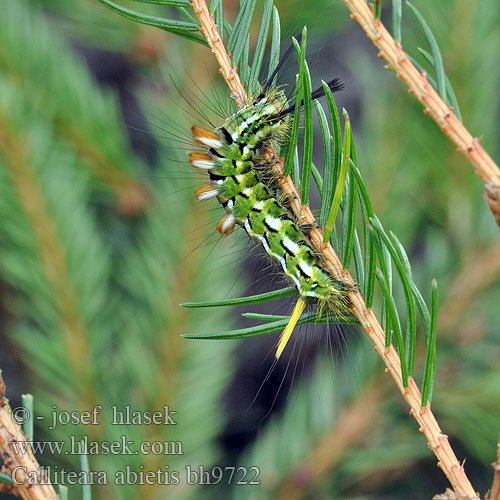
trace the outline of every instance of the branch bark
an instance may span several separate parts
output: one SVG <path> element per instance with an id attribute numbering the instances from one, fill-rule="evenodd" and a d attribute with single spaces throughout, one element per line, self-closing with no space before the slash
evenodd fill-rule
<path id="1" fill-rule="evenodd" d="M 5 387 L 0 371 L 0 456 L 2 457 L 4 466 L 2 470 L 14 477 L 16 483 L 23 483 L 21 484 L 8 485 L 6 490 L 25 500 L 58 500 L 58 496 L 53 487 L 43 475 L 40 469 L 40 466 L 34 456 L 30 446 L 26 446 L 26 452 L 17 453 L 12 443 L 19 442 L 25 442 L 26 438 L 18 424 L 13 421 L 11 417 L 11 411 L 4 393 Z M 38 479 L 37 484 L 31 484 L 31 477 L 36 474 Z"/>
<path id="2" fill-rule="evenodd" d="M 386 366 L 386 372 L 390 374 L 404 398 L 410 406 L 410 413 L 419 425 L 419 431 L 423 433 L 441 468 L 456 492 L 474 498 L 479 498 L 471 484 L 449 443 L 448 437 L 442 433 L 429 405 L 423 408 L 420 406 L 421 394 L 413 379 L 409 377 L 407 389 L 403 385 L 399 355 L 393 346 L 385 348 L 385 332 L 372 310 L 366 308 L 364 299 L 358 291 L 351 291 L 350 296 L 352 309 L 366 333 L 374 344 L 374 348 Z M 326 266 L 335 278 L 353 284 L 354 281 L 348 271 L 343 269 L 341 262 L 330 243 L 323 243 L 323 230 L 316 227 L 315 220 L 309 207 L 301 203 L 299 192 L 289 176 L 283 178 L 283 164 L 272 147 L 264 153 L 266 161 L 273 165 L 272 170 L 281 188 L 290 201 L 290 206 L 297 218 L 313 227 L 309 234 L 311 244 L 322 256 Z M 243 106 L 247 100 L 246 92 L 235 68 L 221 40 L 212 16 L 209 12 L 205 0 L 192 0 L 191 5 L 201 25 L 200 30 L 205 37 L 220 66 L 220 71 L 239 107 Z M 474 148 L 480 147 L 478 143 L 474 143 Z M 472 153 L 477 154 L 475 148 Z"/>

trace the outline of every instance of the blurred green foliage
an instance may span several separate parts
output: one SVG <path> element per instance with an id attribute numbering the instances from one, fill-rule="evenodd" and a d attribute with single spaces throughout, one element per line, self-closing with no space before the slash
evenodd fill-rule
<path id="1" fill-rule="evenodd" d="M 204 300 L 241 295 L 245 277 L 234 282 L 243 265 L 238 239 L 213 244 L 214 211 L 204 213 L 190 197 L 197 183 L 185 163 L 184 143 L 196 113 L 179 96 L 170 75 L 190 101 L 188 88 L 211 99 L 195 104 L 213 119 L 210 106 L 229 106 L 206 49 L 172 35 L 127 21 L 91 0 L 4 1 L 0 32 L 0 265 L 4 322 L 2 344 L 15 356 L 27 390 L 35 395 L 35 411 L 48 420 L 52 407 L 73 411 L 103 405 L 103 426 L 59 426 L 49 434 L 46 423 L 34 430 L 39 439 L 66 440 L 72 435 L 112 441 L 125 434 L 129 440 L 182 441 L 184 455 L 91 455 L 90 469 L 113 471 L 133 468 L 182 470 L 185 465 L 261 467 L 261 486 L 167 486 L 109 485 L 94 488 L 94 498 L 287 498 L 290 486 L 297 498 L 430 496 L 448 485 L 366 340 L 349 341 L 337 358 L 333 378 L 321 355 L 311 366 L 295 365 L 296 381 L 284 408 L 271 414 L 234 464 L 221 444 L 221 431 L 231 425 L 227 393 L 249 391 L 241 372 L 246 350 L 257 349 L 258 360 L 266 357 L 268 347 L 245 340 L 240 351 L 230 342 L 186 341 L 178 335 L 188 331 L 220 331 L 232 328 L 236 320 L 222 310 L 187 312 L 177 305 L 185 300 Z M 432 409 L 461 457 L 467 457 L 466 469 L 474 486 L 483 493 L 488 488 L 499 429 L 498 406 L 500 399 L 498 324 L 500 320 L 500 241 L 497 227 L 482 198 L 481 182 L 395 76 L 383 70 L 374 50 L 340 3 L 316 2 L 313 10 L 304 1 L 276 2 L 282 22 L 282 40 L 307 25 L 320 49 L 311 68 L 313 81 L 340 75 L 348 87 L 337 103 L 348 108 L 356 138 L 357 158 L 375 210 L 385 227 L 394 231 L 410 253 L 415 281 L 426 290 L 432 277 L 440 283 L 437 376 Z M 494 158 L 499 158 L 498 125 L 500 70 L 500 7 L 497 0 L 434 2 L 422 0 L 414 2 L 429 24 L 442 51 L 445 68 L 458 99 L 464 122 Z M 109 426 L 110 407 L 128 405 L 137 410 L 156 410 L 167 404 L 177 411 L 177 426 Z M 417 47 L 430 50 L 407 8 L 403 9 L 402 41 L 406 51 L 428 68 Z M 97 74 L 108 61 L 126 66 L 127 87 L 98 85 L 88 66 Z M 152 134 L 149 153 L 142 158 L 128 145 L 133 126 Z M 129 1 L 122 4 L 142 12 L 174 14 L 168 8 Z M 77 457 L 47 455 L 41 461 L 79 469 Z M 130 105 L 138 108 L 130 130 L 122 125 Z M 235 2 L 225 5 L 225 15 L 233 22 L 239 9 Z M 321 148 L 315 148 L 313 163 L 321 166 Z M 389 6 L 383 3 L 382 20 L 389 24 Z M 417 353 L 417 369 L 423 368 L 422 352 Z M 70 498 L 77 498 L 79 491 L 70 487 Z M 255 34 L 260 26 L 258 1 Z"/>

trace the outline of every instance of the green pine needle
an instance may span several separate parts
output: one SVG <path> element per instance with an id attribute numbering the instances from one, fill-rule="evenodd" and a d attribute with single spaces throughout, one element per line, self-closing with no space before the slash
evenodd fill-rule
<path id="1" fill-rule="evenodd" d="M 22 394 L 22 405 L 26 410 L 29 417 L 27 421 L 23 425 L 22 427 L 24 435 L 27 436 L 28 440 L 34 440 L 34 432 L 33 428 L 34 420 L 33 415 L 34 417 L 33 408 L 33 395 L 29 394 Z"/>
<path id="2" fill-rule="evenodd" d="M 126 18 L 139 23 L 159 28 L 165 31 L 173 33 L 206 46 L 208 46 L 207 42 L 202 36 L 198 34 L 199 27 L 198 24 L 194 23 L 169 19 L 143 14 L 137 12 L 119 5 L 109 0 L 98 0 L 112 10 Z"/>
<path id="3" fill-rule="evenodd" d="M 407 5 L 426 37 L 431 48 L 434 60 L 434 68 L 436 73 L 437 85 L 437 90 L 443 100 L 446 100 L 446 84 L 444 67 L 441 53 L 434 35 L 423 17 L 415 6 L 409 2 L 406 2 Z"/>
<path id="4" fill-rule="evenodd" d="M 289 321 L 289 316 L 284 319 L 280 319 L 264 324 L 230 331 L 213 333 L 182 334 L 181 336 L 185 338 L 192 339 L 219 340 L 244 338 L 256 336 L 282 331 L 287 325 Z M 317 312 L 312 312 L 303 314 L 297 323 L 297 326 L 311 323 L 316 324 L 335 324 L 354 325 L 359 321 L 354 317 L 339 317 L 331 315 L 318 317 Z M 264 319 L 267 321 L 267 314 Z"/>
<path id="5" fill-rule="evenodd" d="M 8 474 L 1 472 L 0 473 L 0 483 L 11 485 L 13 484 L 13 482 L 12 478 Z"/>
<path id="6" fill-rule="evenodd" d="M 82 473 L 84 478 L 88 478 L 90 470 L 89 468 L 88 457 L 86 453 L 82 453 L 80 456 L 80 465 Z M 84 481 L 82 485 L 82 500 L 92 500 L 91 488 L 91 484 Z M 84 442 L 82 440 L 81 445 L 83 449 Z"/>
<path id="7" fill-rule="evenodd" d="M 431 329 L 427 344 L 426 357 L 425 363 L 424 378 L 422 386 L 422 407 L 423 407 L 430 403 L 434 385 L 436 365 L 436 342 L 438 295 L 437 282 L 434 278 L 431 288 L 432 292 L 431 305 Z"/>
<path id="8" fill-rule="evenodd" d="M 341 168 L 334 194 L 332 203 L 330 207 L 325 227 L 323 240 L 325 243 L 329 241 L 340 205 L 346 182 L 349 163 L 349 157 L 351 149 L 351 140 L 350 121 L 346 110 L 343 110 L 344 122 L 344 138 Z"/>
<path id="9" fill-rule="evenodd" d="M 400 44 L 402 43 L 401 34 L 402 6 L 402 0 L 392 0 L 392 35 L 396 42 Z"/>
<path id="10" fill-rule="evenodd" d="M 221 301 L 199 302 L 188 302 L 179 304 L 183 307 L 190 308 L 200 308 L 215 307 L 239 305 L 256 304 L 289 297 L 295 295 L 296 289 L 293 285 L 279 290 L 263 293 L 241 298 L 223 300 Z"/>

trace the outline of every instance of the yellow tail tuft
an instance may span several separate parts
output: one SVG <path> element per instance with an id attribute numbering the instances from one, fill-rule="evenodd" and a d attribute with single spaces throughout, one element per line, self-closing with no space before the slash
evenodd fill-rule
<path id="1" fill-rule="evenodd" d="M 282 333 L 278 344 L 275 356 L 277 360 L 282 353 L 285 348 L 294 329 L 306 305 L 306 300 L 300 296 L 295 306 L 291 317 L 286 327 Z"/>

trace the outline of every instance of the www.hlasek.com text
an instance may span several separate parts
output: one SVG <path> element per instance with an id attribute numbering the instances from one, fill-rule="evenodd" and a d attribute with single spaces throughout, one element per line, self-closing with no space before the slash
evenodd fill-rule
<path id="1" fill-rule="evenodd" d="M 123 435 L 119 439 L 112 441 L 90 441 L 87 435 L 82 438 L 76 438 L 76 436 L 70 436 L 68 441 L 11 441 L 11 446 L 15 454 L 26 454 L 30 448 L 35 455 L 42 455 L 44 452 L 53 455 L 161 455 L 184 455 L 183 446 L 181 441 L 144 441 L 137 444 L 132 440 L 127 439 L 127 436 Z"/>

